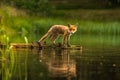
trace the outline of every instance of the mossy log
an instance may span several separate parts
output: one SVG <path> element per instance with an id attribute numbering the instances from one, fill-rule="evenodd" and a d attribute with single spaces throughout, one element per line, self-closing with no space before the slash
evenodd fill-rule
<path id="1" fill-rule="evenodd" d="M 41 49 L 45 48 L 43 49 L 50 48 L 56 48 L 65 49 L 69 49 L 72 50 L 70 49 L 75 50 L 81 50 L 82 48 L 82 46 L 78 45 L 72 45 L 69 47 L 64 47 L 59 44 L 55 45 L 41 45 L 34 43 L 11 43 L 11 48 L 18 49 L 34 49 L 39 48 L 37 49 Z"/>

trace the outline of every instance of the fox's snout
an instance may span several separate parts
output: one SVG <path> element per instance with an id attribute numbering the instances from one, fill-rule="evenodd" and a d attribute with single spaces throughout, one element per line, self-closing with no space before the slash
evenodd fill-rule
<path id="1" fill-rule="evenodd" d="M 77 31 L 69 31 L 69 34 L 73 34 Z"/>
<path id="2" fill-rule="evenodd" d="M 73 34 L 77 31 L 76 30 L 74 27 L 73 29 L 69 29 L 69 33 L 72 34 Z"/>

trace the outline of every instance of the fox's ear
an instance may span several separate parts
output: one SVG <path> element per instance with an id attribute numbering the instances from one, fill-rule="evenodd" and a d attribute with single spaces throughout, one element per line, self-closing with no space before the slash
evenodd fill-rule
<path id="1" fill-rule="evenodd" d="M 75 25 L 77 28 L 79 24 L 77 23 Z"/>
<path id="2" fill-rule="evenodd" d="M 68 27 L 70 27 L 72 25 L 68 23 Z"/>

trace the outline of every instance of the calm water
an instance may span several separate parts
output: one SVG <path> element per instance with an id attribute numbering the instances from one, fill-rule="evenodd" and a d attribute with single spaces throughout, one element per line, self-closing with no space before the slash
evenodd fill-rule
<path id="1" fill-rule="evenodd" d="M 80 50 L 68 50 L 49 48 L 51 49 L 41 49 L 43 50 L 36 49 L 28 50 L 30 49 L 22 50 L 18 49 L 14 50 L 11 51 L 12 55 L 14 58 L 10 61 L 8 57 L 8 61 L 4 62 L 2 62 L 2 76 L 1 74 L 2 80 L 120 80 L 120 47 L 118 43 L 120 43 L 120 40 L 119 42 L 118 39 L 112 40 L 107 38 L 102 39 L 98 39 L 98 41 L 95 41 L 89 39 L 87 43 L 87 41 L 81 42 L 82 46 L 82 49 Z M 89 44 L 89 45 L 86 44 L 90 43 Z M 107 41 L 108 39 L 108 43 Z"/>

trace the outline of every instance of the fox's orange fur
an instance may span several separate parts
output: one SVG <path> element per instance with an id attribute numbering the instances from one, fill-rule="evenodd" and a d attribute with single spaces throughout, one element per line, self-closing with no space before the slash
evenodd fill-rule
<path id="1" fill-rule="evenodd" d="M 65 45 L 70 46 L 69 39 L 70 41 L 70 36 L 77 31 L 77 25 L 74 25 L 68 24 L 68 26 L 60 25 L 53 25 L 48 31 L 38 42 L 42 43 L 48 36 L 52 37 L 50 39 L 52 44 L 55 44 L 55 41 L 57 37 L 61 34 L 63 35 L 62 41 L 62 45 Z"/>

